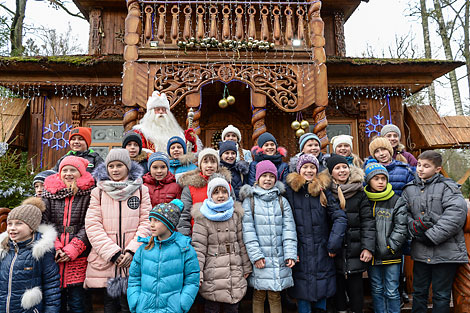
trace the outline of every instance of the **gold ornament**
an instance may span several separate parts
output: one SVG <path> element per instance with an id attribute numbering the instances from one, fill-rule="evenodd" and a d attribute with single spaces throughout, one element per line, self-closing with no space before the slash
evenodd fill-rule
<path id="1" fill-rule="evenodd" d="M 291 128 L 294 130 L 298 130 L 299 129 L 301 125 L 300 124 L 296 119 L 295 122 L 294 120 L 291 124 Z"/>
<path id="2" fill-rule="evenodd" d="M 228 104 L 228 103 L 227 99 L 224 98 L 222 99 L 218 102 L 219 107 L 223 109 L 227 108 Z"/>
<path id="3" fill-rule="evenodd" d="M 234 104 L 236 100 L 235 97 L 230 95 L 231 96 L 229 96 L 226 98 L 227 102 L 229 105 L 233 105 Z"/>
<path id="4" fill-rule="evenodd" d="M 296 132 L 296 136 L 299 137 L 300 137 L 305 134 L 305 131 L 302 129 L 298 129 Z"/>
<path id="5" fill-rule="evenodd" d="M 302 120 L 300 123 L 300 125 L 302 129 L 306 129 L 310 126 L 308 121 L 306 120 Z"/>

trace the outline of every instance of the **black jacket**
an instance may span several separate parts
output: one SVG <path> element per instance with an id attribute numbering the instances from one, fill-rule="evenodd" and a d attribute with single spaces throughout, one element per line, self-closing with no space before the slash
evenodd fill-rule
<path id="1" fill-rule="evenodd" d="M 89 164 L 87 168 L 87 172 L 92 173 L 96 167 L 97 168 L 101 163 L 104 163 L 104 161 L 100 155 L 92 149 L 89 149 L 83 152 L 76 152 L 72 150 L 71 150 L 60 158 L 52 170 L 58 172 L 59 170 L 60 163 L 65 157 L 70 156 L 74 156 L 81 157 L 89 161 Z"/>
<path id="2" fill-rule="evenodd" d="M 245 161 L 238 161 L 233 164 L 230 164 L 226 162 L 221 160 L 220 165 L 227 168 L 231 173 L 232 178 L 230 183 L 235 193 L 236 200 L 239 200 L 239 192 L 241 187 L 245 184 L 247 184 L 248 180 L 249 164 Z"/>

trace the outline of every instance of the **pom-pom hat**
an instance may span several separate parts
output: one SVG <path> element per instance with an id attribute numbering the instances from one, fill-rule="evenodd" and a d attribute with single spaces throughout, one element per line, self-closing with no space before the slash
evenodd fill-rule
<path id="1" fill-rule="evenodd" d="M 44 212 L 46 207 L 41 198 L 31 197 L 23 201 L 21 205 L 13 209 L 8 215 L 7 219 L 7 223 L 11 220 L 21 220 L 30 227 L 33 231 L 37 231 L 38 228 L 41 222 L 42 216 L 42 212 Z"/>
<path id="2" fill-rule="evenodd" d="M 182 201 L 178 199 L 174 199 L 169 203 L 162 203 L 157 205 L 153 208 L 149 214 L 149 219 L 154 218 L 160 221 L 172 232 L 174 232 L 179 221 L 180 216 L 183 209 L 184 205 Z"/>

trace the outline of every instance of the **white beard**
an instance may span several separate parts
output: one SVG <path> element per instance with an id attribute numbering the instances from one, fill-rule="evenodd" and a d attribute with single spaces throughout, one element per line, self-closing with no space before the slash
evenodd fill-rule
<path id="1" fill-rule="evenodd" d="M 176 120 L 174 116 L 171 111 L 167 111 L 167 114 L 155 114 L 154 110 L 149 110 L 140 121 L 138 125 L 134 126 L 134 128 L 140 131 L 144 135 L 146 139 L 152 142 L 155 146 L 155 151 L 164 152 L 166 153 L 167 149 L 167 144 L 169 139 L 174 136 L 178 136 L 184 139 L 184 132 Z"/>

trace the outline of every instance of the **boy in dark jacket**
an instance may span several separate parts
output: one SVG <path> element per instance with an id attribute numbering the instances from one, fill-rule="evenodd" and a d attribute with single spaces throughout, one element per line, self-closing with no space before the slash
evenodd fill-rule
<path id="1" fill-rule="evenodd" d="M 400 313 L 400 306 L 399 279 L 400 275 L 402 256 L 401 248 L 406 239 L 407 233 L 407 221 L 406 208 L 404 204 L 394 192 L 391 185 L 388 181 L 389 174 L 384 166 L 375 162 L 369 162 L 365 170 L 365 178 L 367 185 L 364 190 L 369 199 L 376 225 L 376 246 L 372 265 L 368 271 L 371 284 L 371 292 L 373 300 L 374 312 L 379 313 Z"/>
<path id="2" fill-rule="evenodd" d="M 123 137 L 122 148 L 126 149 L 129 153 L 131 160 L 137 162 L 144 170 L 144 175 L 149 172 L 148 160 L 148 156 L 146 152 L 142 150 L 142 140 L 140 135 L 132 131 L 130 131 Z"/>
<path id="3" fill-rule="evenodd" d="M 230 170 L 232 179 L 231 180 L 231 185 L 234 190 L 237 201 L 239 198 L 239 190 L 248 179 L 247 175 L 249 171 L 249 166 L 248 162 L 242 160 L 236 161 L 237 157 L 237 144 L 233 141 L 227 140 L 229 141 L 221 142 L 219 143 L 219 147 L 220 165 Z"/>
<path id="4" fill-rule="evenodd" d="M 468 262 L 467 254 L 463 230 L 467 212 L 467 206 L 459 187 L 453 180 L 443 177 L 440 173 L 442 162 L 442 156 L 434 151 L 425 151 L 418 158 L 417 177 L 405 186 L 402 196 L 407 205 L 408 217 L 408 230 L 412 238 L 411 251 L 411 256 L 414 261 L 413 274 L 413 303 L 412 312 L 425 312 L 427 308 L 427 303 L 429 287 L 432 283 L 432 292 L 433 312 L 449 312 L 449 305 L 453 280 L 457 268 L 459 264 Z"/>

